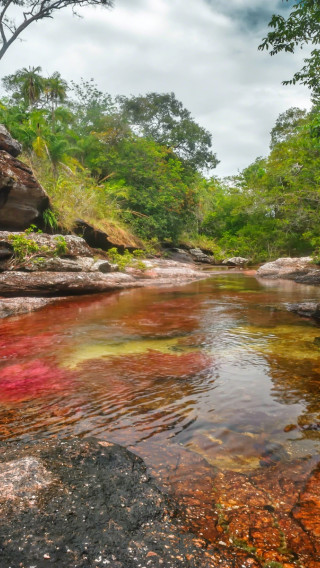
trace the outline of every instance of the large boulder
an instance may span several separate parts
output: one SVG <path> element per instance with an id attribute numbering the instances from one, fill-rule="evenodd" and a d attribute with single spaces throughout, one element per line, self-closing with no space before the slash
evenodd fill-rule
<path id="1" fill-rule="evenodd" d="M 290 276 L 301 276 L 307 274 L 312 268 L 312 258 L 310 257 L 293 258 L 289 257 L 280 258 L 272 262 L 268 262 L 260 267 L 257 272 L 257 276 L 261 277 L 274 278 L 287 278 Z"/>
<path id="2" fill-rule="evenodd" d="M 13 138 L 5 127 L 5 126 L 0 124 L 0 150 L 3 150 L 7 152 L 12 156 L 15 157 L 19 156 L 22 151 L 22 146 L 18 141 Z"/>
<path id="3" fill-rule="evenodd" d="M 35 178 L 28 166 L 15 158 L 4 150 L 0 150 L 0 229 L 15 230 L 24 230 L 39 219 L 44 210 L 48 208 L 49 204 L 49 198 L 45 191 Z"/>
<path id="4" fill-rule="evenodd" d="M 223 260 L 222 264 L 227 266 L 234 267 L 241 267 L 246 265 L 249 261 L 249 259 L 242 257 L 238 257 L 233 257 Z"/>

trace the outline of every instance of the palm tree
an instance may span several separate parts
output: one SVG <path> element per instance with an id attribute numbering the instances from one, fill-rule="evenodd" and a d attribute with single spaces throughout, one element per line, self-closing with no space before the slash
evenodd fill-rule
<path id="1" fill-rule="evenodd" d="M 55 130 L 55 114 L 59 103 L 63 103 L 67 97 L 68 84 L 61 76 L 59 72 L 54 72 L 49 78 L 45 79 L 45 84 L 44 91 L 46 98 L 47 102 L 51 105 L 51 114 L 53 130 Z"/>
<path id="2" fill-rule="evenodd" d="M 45 79 L 39 74 L 42 70 L 40 66 L 34 67 L 29 67 L 27 68 L 23 68 L 19 70 L 14 74 L 5 77 L 2 82 L 6 90 L 12 91 L 15 98 L 22 99 L 24 100 L 28 107 L 34 108 L 39 101 L 44 91 L 45 85 Z"/>
<path id="3" fill-rule="evenodd" d="M 47 79 L 45 79 L 45 84 L 44 91 L 47 99 L 51 104 L 51 109 L 53 113 L 56 110 L 59 103 L 63 103 L 67 97 L 68 84 L 61 76 L 59 72 L 55 72 Z"/>

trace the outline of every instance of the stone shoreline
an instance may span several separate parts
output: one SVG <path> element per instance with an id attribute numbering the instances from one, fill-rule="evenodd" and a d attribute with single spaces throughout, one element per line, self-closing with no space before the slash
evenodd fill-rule
<path id="1" fill-rule="evenodd" d="M 106 254 L 102 251 L 93 249 L 80 237 L 72 235 L 62 236 L 67 249 L 58 256 L 55 252 L 58 236 L 41 233 L 13 233 L 0 230 L 0 318 L 31 312 L 68 297 L 101 293 L 127 288 L 140 287 L 151 285 L 173 285 L 182 284 L 195 280 L 206 278 L 207 274 L 199 269 L 195 264 L 158 258 L 143 260 L 144 268 L 139 268 L 139 263 L 134 264 L 123 272 L 119 272 L 118 267 L 110 263 Z M 36 244 L 39 248 L 40 263 L 37 257 L 21 262 L 15 258 L 11 240 L 17 236 Z M 43 250 L 45 251 L 44 258 L 40 258 Z"/>

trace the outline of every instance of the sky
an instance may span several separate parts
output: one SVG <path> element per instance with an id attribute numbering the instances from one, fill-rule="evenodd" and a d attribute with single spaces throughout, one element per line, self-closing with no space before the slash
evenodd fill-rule
<path id="1" fill-rule="evenodd" d="M 291 107 L 310 108 L 310 93 L 306 88 L 299 86 L 283 86 L 280 82 L 291 77 L 301 66 L 303 54 L 299 49 L 296 55 L 282 54 L 273 57 L 256 49 L 267 32 L 267 25 L 272 14 L 288 11 L 288 3 L 280 0 L 116 0 L 113 10 L 89 7 L 81 9 L 82 19 L 74 17 L 69 9 L 62 11 L 51 20 L 44 20 L 34 24 L 23 34 L 23 41 L 15 41 L 2 61 L 0 78 L 23 67 L 41 65 L 44 75 L 59 71 L 66 80 L 94 79 L 100 89 L 113 95 L 136 95 L 151 92 L 173 92 L 190 112 L 195 120 L 212 134 L 213 148 L 220 162 L 213 174 L 223 177 L 236 174 L 260 156 L 267 155 L 271 130 L 279 114 Z"/>

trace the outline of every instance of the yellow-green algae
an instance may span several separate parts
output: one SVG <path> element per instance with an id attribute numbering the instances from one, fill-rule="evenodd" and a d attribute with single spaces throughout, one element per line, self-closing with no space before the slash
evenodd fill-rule
<path id="1" fill-rule="evenodd" d="M 247 347 L 262 354 L 274 354 L 278 356 L 297 360 L 308 359 L 316 360 L 320 358 L 320 347 L 315 343 L 315 339 L 320 336 L 320 332 L 319 328 L 308 326 L 281 325 L 272 328 L 268 327 L 246 326 L 239 327 L 232 330 L 233 335 L 246 337 Z"/>
<path id="2" fill-rule="evenodd" d="M 71 369 L 75 368 L 82 363 L 92 359 L 96 359 L 112 357 L 116 357 L 135 354 L 142 354 L 151 351 L 157 351 L 161 353 L 176 353 L 178 356 L 180 352 L 186 353 L 199 351 L 199 347 L 186 346 L 180 343 L 185 337 L 177 337 L 173 338 L 144 339 L 110 343 L 91 343 L 78 345 L 75 349 L 68 353 L 62 361 L 62 366 Z"/>

